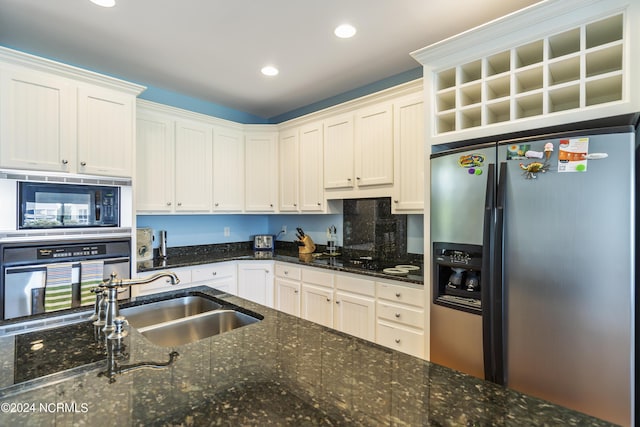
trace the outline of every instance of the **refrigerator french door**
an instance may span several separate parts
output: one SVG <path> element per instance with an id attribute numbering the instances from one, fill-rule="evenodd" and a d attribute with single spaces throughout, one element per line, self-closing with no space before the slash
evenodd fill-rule
<path id="1" fill-rule="evenodd" d="M 526 393 L 623 425 L 632 425 L 634 388 L 635 280 L 635 161 L 636 135 L 632 126 L 529 137 L 447 151 L 432 155 L 432 195 L 431 226 L 434 266 L 431 330 L 431 360 Z M 479 277 L 479 289 L 467 286 L 470 277 Z"/>

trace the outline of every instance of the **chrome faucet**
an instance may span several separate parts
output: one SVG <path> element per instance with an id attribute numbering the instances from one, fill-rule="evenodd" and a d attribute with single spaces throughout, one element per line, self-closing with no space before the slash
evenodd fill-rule
<path id="1" fill-rule="evenodd" d="M 172 272 L 160 272 L 144 278 L 134 279 L 118 279 L 115 272 L 110 275 L 110 278 L 104 280 L 94 291 L 96 294 L 96 299 L 94 313 L 90 318 L 95 326 L 102 326 L 102 329 L 105 333 L 114 331 L 116 324 L 115 320 L 119 317 L 119 322 L 123 324 L 124 320 L 119 315 L 119 311 L 117 297 L 118 288 L 123 288 L 150 283 L 163 277 L 169 278 L 170 284 L 176 286 L 180 281 L 176 274 Z"/>

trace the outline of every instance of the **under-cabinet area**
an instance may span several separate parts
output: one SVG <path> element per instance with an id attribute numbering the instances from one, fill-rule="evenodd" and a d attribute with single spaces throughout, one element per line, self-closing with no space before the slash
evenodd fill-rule
<path id="1" fill-rule="evenodd" d="M 134 288 L 134 296 L 150 295 L 200 285 L 208 286 L 345 333 L 418 357 L 425 358 L 426 334 L 425 297 L 423 284 L 404 282 L 310 266 L 302 266 L 298 263 L 241 259 L 241 260 L 166 269 L 177 274 L 180 280 L 179 285 L 173 285 L 166 279 L 162 278 L 154 282 Z"/>

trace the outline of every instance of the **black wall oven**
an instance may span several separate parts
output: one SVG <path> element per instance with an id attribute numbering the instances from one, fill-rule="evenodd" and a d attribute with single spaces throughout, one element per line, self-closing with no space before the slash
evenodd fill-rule
<path id="1" fill-rule="evenodd" d="M 45 297 L 47 290 L 47 276 L 53 266 L 64 264 L 69 265 L 68 276 L 65 280 L 71 287 L 71 308 L 81 306 L 81 283 L 83 279 L 83 266 L 86 261 L 98 262 L 101 267 L 101 278 L 108 278 L 114 271 L 119 278 L 130 278 L 131 270 L 130 254 L 131 248 L 131 239 L 70 239 L 63 241 L 44 241 L 0 243 L 0 297 L 2 302 L 0 306 L 0 319 L 5 320 L 47 312 L 45 308 Z M 122 292 L 118 294 L 118 299 L 129 299 L 129 289 L 125 288 Z"/>

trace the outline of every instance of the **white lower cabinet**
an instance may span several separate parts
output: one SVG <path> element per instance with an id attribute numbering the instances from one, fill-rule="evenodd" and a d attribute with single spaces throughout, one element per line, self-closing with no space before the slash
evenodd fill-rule
<path id="1" fill-rule="evenodd" d="M 275 268 L 275 274 L 274 285 L 275 289 L 274 308 L 280 311 L 299 317 L 301 312 L 301 285 L 300 281 L 301 275 L 301 269 L 296 267 L 285 264 L 276 263 Z"/>
<path id="2" fill-rule="evenodd" d="M 273 261 L 267 262 L 242 261 L 238 263 L 238 291 L 237 295 L 248 300 L 273 308 L 274 306 L 274 265 Z"/>
<path id="3" fill-rule="evenodd" d="M 376 318 L 375 317 L 375 286 L 374 281 L 356 277 L 349 274 L 335 273 L 335 287 L 336 285 L 335 297 L 336 309 L 334 315 L 334 328 L 340 331 L 371 341 L 375 341 Z"/>
<path id="4" fill-rule="evenodd" d="M 334 310 L 333 287 L 334 277 L 333 273 L 325 272 L 315 268 L 303 268 L 301 272 L 302 289 L 301 302 L 301 317 L 307 320 L 329 327 L 333 328 L 333 316 Z"/>
<path id="5" fill-rule="evenodd" d="M 238 293 L 237 278 L 237 269 L 236 262 L 224 262 L 198 266 L 192 269 L 191 273 L 192 285 L 202 284 L 236 296 Z"/>
<path id="6" fill-rule="evenodd" d="M 377 308 L 376 343 L 418 357 L 424 358 L 426 342 L 425 343 L 424 324 L 425 320 L 424 309 L 425 298 L 424 290 L 383 282 L 376 282 Z"/>

